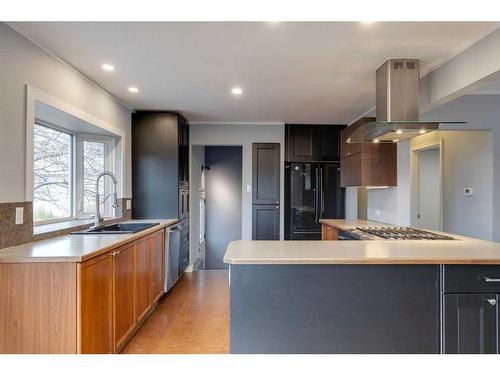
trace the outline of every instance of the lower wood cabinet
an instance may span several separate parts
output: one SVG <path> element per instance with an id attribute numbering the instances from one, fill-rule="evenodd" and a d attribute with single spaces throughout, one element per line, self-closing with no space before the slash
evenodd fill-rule
<path id="1" fill-rule="evenodd" d="M 113 264 L 113 255 L 109 252 L 79 264 L 78 296 L 79 295 L 77 304 L 80 310 L 77 314 L 79 315 L 77 331 L 78 345 L 77 352 L 90 354 L 99 353 L 114 353 L 113 334 Z"/>
<path id="2" fill-rule="evenodd" d="M 322 240 L 338 240 L 338 229 L 332 226 L 324 224 L 322 224 Z"/>
<path id="3" fill-rule="evenodd" d="M 114 348 L 121 348 L 124 343 L 134 329 L 136 321 L 134 301 L 135 285 L 135 272 L 134 257 L 135 245 L 131 244 L 122 247 L 113 252 L 114 256 L 114 344 Z"/>
<path id="4" fill-rule="evenodd" d="M 148 236 L 148 237 L 138 240 L 136 246 L 136 283 L 135 294 L 136 320 L 140 320 L 147 314 L 152 302 L 152 262 L 151 258 L 152 242 L 152 238 Z"/>
<path id="5" fill-rule="evenodd" d="M 164 291 L 165 275 L 164 269 L 165 265 L 165 243 L 164 232 L 156 232 L 153 234 L 152 253 L 152 296 L 153 302 L 157 302 L 162 295 Z"/>
<path id="6" fill-rule="evenodd" d="M 164 242 L 164 231 L 161 230 L 79 264 L 78 293 L 79 318 L 78 325 L 78 353 L 115 353 L 121 351 L 128 340 L 152 310 L 163 293 L 164 269 L 165 265 Z"/>

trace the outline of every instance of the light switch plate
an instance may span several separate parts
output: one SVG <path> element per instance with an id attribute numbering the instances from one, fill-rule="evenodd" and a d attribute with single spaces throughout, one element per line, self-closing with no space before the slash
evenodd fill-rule
<path id="1" fill-rule="evenodd" d="M 463 194 L 466 196 L 470 196 L 474 194 L 474 192 L 473 188 L 469 187 L 465 187 L 463 190 Z"/>
<path id="2" fill-rule="evenodd" d="M 247 184 L 246 187 L 246 189 L 247 193 L 251 193 L 252 191 L 252 185 Z"/>
<path id="3" fill-rule="evenodd" d="M 375 215 L 378 217 L 382 216 L 381 215 L 381 211 L 379 210 L 375 210 Z"/>
<path id="4" fill-rule="evenodd" d="M 129 210 L 131 209 L 131 200 L 126 200 L 126 209 Z"/>
<path id="5" fill-rule="evenodd" d="M 16 225 L 21 224 L 23 224 L 24 220 L 24 208 L 22 207 L 16 207 L 15 216 L 15 223 Z"/>

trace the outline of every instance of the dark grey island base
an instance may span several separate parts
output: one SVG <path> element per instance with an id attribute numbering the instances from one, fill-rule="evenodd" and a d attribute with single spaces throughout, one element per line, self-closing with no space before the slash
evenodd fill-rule
<path id="1" fill-rule="evenodd" d="M 230 269 L 230 353 L 378 353 L 440 353 L 440 265 L 237 265 L 231 264 Z"/>

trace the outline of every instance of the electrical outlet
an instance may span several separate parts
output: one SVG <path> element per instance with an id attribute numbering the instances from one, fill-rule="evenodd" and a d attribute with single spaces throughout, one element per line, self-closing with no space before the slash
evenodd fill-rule
<path id="1" fill-rule="evenodd" d="M 15 223 L 16 225 L 21 224 L 23 224 L 24 220 L 24 208 L 22 207 L 16 207 L 15 212 Z"/>
<path id="2" fill-rule="evenodd" d="M 379 210 L 375 210 L 375 215 L 378 217 L 382 216 L 381 215 L 381 211 Z"/>
<path id="3" fill-rule="evenodd" d="M 129 210 L 131 209 L 131 200 L 126 200 L 126 209 Z"/>

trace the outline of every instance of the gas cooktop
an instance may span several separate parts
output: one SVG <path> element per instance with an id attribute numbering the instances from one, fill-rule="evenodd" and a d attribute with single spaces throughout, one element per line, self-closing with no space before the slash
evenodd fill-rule
<path id="1" fill-rule="evenodd" d="M 366 237 L 366 235 L 371 235 L 379 238 L 391 240 L 454 240 L 454 238 L 447 236 L 430 232 L 424 230 L 405 227 L 356 227 L 356 229 L 350 231 L 353 236 L 357 234 L 361 237 Z"/>

